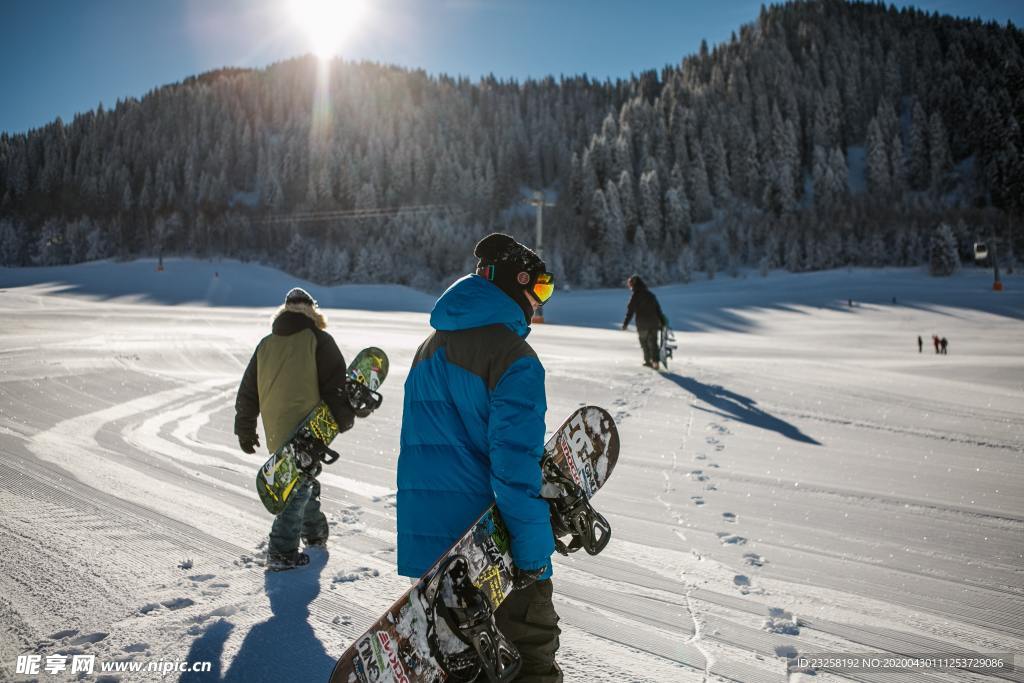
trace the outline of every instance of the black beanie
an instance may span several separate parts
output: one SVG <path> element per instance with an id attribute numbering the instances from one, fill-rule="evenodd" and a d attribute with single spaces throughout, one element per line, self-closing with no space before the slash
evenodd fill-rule
<path id="1" fill-rule="evenodd" d="M 527 323 L 531 321 L 533 314 L 532 304 L 525 294 L 525 290 L 536 275 L 547 271 L 546 265 L 536 253 L 506 234 L 492 233 L 478 242 L 474 250 L 474 255 L 479 258 L 478 273 L 486 277 L 481 271 L 485 266 L 494 266 L 490 280 L 518 304 L 524 313 Z"/>

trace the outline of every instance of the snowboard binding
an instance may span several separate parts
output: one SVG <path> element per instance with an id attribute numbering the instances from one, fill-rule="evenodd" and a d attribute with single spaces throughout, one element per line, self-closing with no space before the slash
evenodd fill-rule
<path id="1" fill-rule="evenodd" d="M 362 418 L 369 416 L 373 411 L 380 407 L 383 399 L 382 395 L 361 382 L 349 380 L 345 386 L 345 395 L 356 416 Z"/>
<path id="2" fill-rule="evenodd" d="M 432 654 L 451 681 L 466 682 L 477 680 L 482 673 L 490 683 L 510 683 L 517 675 L 522 663 L 520 654 L 495 625 L 491 603 L 485 594 L 469 578 L 469 562 L 465 555 L 459 554 L 449 558 L 441 565 L 427 584 L 423 594 L 427 604 L 427 635 Z M 468 647 L 458 652 L 448 654 L 441 646 L 437 630 L 439 616 L 452 634 Z"/>
<path id="3" fill-rule="evenodd" d="M 563 474 L 550 457 L 546 457 L 542 463 L 545 480 L 561 487 L 563 495 L 548 500 L 551 510 L 551 519 L 556 549 L 559 553 L 566 556 L 582 548 L 590 555 L 597 555 L 606 547 L 611 537 L 611 528 L 606 518 L 594 509 L 580 486 Z M 565 536 L 572 536 L 567 544 L 561 539 Z"/>
<path id="4" fill-rule="evenodd" d="M 341 455 L 304 430 L 294 437 L 295 459 L 300 470 L 312 477 L 316 477 L 322 469 L 322 464 L 333 464 Z"/>

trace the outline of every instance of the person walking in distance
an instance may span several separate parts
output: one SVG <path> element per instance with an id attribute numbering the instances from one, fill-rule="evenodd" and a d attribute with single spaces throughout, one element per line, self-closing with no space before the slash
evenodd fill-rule
<path id="1" fill-rule="evenodd" d="M 656 369 L 659 369 L 659 333 L 662 327 L 666 325 L 666 318 L 655 295 L 648 288 L 640 276 L 635 274 L 628 278 L 627 285 L 632 293 L 622 325 L 622 329 L 626 330 L 632 318 L 636 315 L 636 325 L 644 360 L 642 365 Z"/>
<path id="2" fill-rule="evenodd" d="M 473 251 L 479 260 L 475 272 L 456 281 L 440 296 L 430 315 L 431 332 L 416 352 L 406 381 L 397 473 L 397 536 L 398 574 L 414 578 L 422 576 L 493 502 L 509 528 L 516 588 L 494 612 L 496 626 L 518 649 L 523 661 L 517 682 L 559 683 L 563 676 L 554 658 L 559 647 L 559 619 L 552 601 L 551 560 L 554 544 L 549 505 L 540 495 L 546 407 L 544 367 L 526 340 L 534 310 L 551 298 L 555 281 L 538 255 L 506 234 L 495 233 L 482 238 Z"/>
<path id="3" fill-rule="evenodd" d="M 919 349 L 919 353 L 923 353 L 923 341 L 922 337 L 918 334 L 917 341 Z"/>

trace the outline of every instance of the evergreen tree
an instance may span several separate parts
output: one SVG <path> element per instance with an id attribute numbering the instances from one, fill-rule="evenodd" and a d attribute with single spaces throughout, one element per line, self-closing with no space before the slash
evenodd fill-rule
<path id="1" fill-rule="evenodd" d="M 931 180 L 931 155 L 929 147 L 929 130 L 928 121 L 920 102 L 915 102 L 912 116 L 909 143 L 909 153 L 907 165 L 909 187 L 914 190 L 922 190 L 929 187 Z"/>
<path id="2" fill-rule="evenodd" d="M 953 234 L 952 228 L 946 223 L 940 223 L 932 234 L 929 246 L 929 273 L 934 276 L 950 276 L 960 269 L 960 262 L 956 239 Z"/>
<path id="3" fill-rule="evenodd" d="M 878 120 L 873 118 L 869 124 L 866 146 L 867 163 L 866 172 L 869 192 L 875 197 L 881 199 L 889 196 L 891 191 L 890 159 Z"/>
<path id="4" fill-rule="evenodd" d="M 641 221 L 645 228 L 650 245 L 655 248 L 662 243 L 663 225 L 663 220 L 661 202 L 661 191 L 657 171 L 651 169 L 642 175 L 640 181 L 640 209 Z"/>
<path id="5" fill-rule="evenodd" d="M 929 119 L 930 182 L 930 187 L 933 192 L 940 193 L 944 190 L 946 175 L 952 167 L 952 161 L 946 131 L 938 112 L 934 112 Z"/>

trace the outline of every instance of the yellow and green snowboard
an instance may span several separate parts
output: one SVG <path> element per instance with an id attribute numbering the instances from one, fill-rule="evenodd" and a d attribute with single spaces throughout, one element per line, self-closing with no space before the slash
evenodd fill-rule
<path id="1" fill-rule="evenodd" d="M 329 464 L 335 461 L 339 455 L 328 447 L 339 432 L 337 423 L 327 405 L 322 400 L 302 421 L 289 438 L 268 460 L 260 469 L 256 478 L 256 488 L 261 500 L 268 511 L 275 515 L 283 511 L 291 494 L 305 477 L 318 473 L 321 462 Z M 387 355 L 380 348 L 368 347 L 359 352 L 348 368 L 346 387 L 347 397 L 357 416 L 364 416 L 380 405 L 381 397 L 377 391 L 387 377 L 389 366 Z"/>

